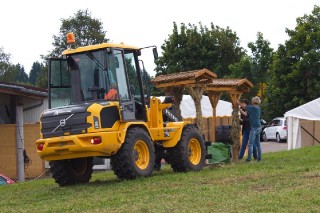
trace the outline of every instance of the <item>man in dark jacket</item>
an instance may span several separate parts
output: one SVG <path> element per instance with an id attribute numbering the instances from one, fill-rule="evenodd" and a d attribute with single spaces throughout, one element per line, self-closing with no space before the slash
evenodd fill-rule
<path id="1" fill-rule="evenodd" d="M 245 116 L 245 115 L 241 113 L 242 134 L 242 142 L 238 159 L 240 160 L 242 159 L 244 155 L 248 144 L 249 138 L 250 128 L 250 124 L 248 116 Z M 240 101 L 240 105 L 241 109 L 245 112 L 246 111 L 246 107 L 251 104 L 250 103 L 249 100 L 245 99 L 243 99 Z M 253 153 L 254 159 L 257 159 L 257 153 L 256 146 L 253 146 Z"/>
<path id="2" fill-rule="evenodd" d="M 260 141 L 261 125 L 260 119 L 261 115 L 261 110 L 259 106 L 261 102 L 260 98 L 256 96 L 257 97 L 252 98 L 252 105 L 246 107 L 246 112 L 244 111 L 240 108 L 241 115 L 242 114 L 246 116 L 249 116 L 249 120 L 251 128 L 250 129 L 249 139 L 248 156 L 246 160 L 247 162 L 251 161 L 251 159 L 253 152 L 253 147 L 256 146 L 257 148 L 257 154 L 258 152 L 257 160 L 260 161 L 262 160 L 262 153 Z"/>

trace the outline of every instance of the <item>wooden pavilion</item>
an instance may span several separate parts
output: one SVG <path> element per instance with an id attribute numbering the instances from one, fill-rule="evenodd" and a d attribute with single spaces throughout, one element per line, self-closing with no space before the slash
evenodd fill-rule
<path id="1" fill-rule="evenodd" d="M 238 151 L 240 148 L 240 139 L 239 134 L 240 136 L 239 114 L 239 110 L 238 106 L 237 101 L 240 100 L 242 94 L 249 91 L 253 86 L 251 82 L 245 78 L 243 79 L 213 79 L 211 83 L 207 84 L 206 89 L 206 93 L 208 94 L 213 110 L 213 120 L 212 120 L 214 129 L 216 126 L 215 120 L 216 114 L 216 108 L 219 100 L 222 93 L 226 93 L 229 95 L 232 105 L 233 109 L 232 116 L 232 126 L 230 136 L 233 143 L 232 147 L 233 153 L 233 160 L 237 162 L 238 156 Z M 212 137 L 215 142 L 215 131 L 212 131 Z"/>
<path id="2" fill-rule="evenodd" d="M 181 103 L 184 91 L 187 90 L 190 95 L 193 99 L 195 103 L 196 109 L 197 119 L 197 123 L 200 130 L 204 129 L 203 128 L 203 121 L 200 102 L 201 102 L 202 95 L 205 90 L 206 85 L 212 82 L 212 79 L 217 78 L 216 74 L 209 70 L 204 68 L 204 69 L 176 73 L 164 75 L 157 76 L 156 78 L 152 79 L 152 83 L 153 83 L 167 95 L 174 96 L 175 100 L 174 109 L 181 118 L 180 102 Z"/>
<path id="3" fill-rule="evenodd" d="M 242 94 L 249 91 L 253 85 L 248 79 L 217 79 L 217 75 L 208 69 L 204 69 L 200 70 L 196 70 L 163 75 L 158 76 L 151 81 L 153 83 L 167 95 L 174 96 L 176 102 L 174 107 L 179 116 L 181 116 L 180 105 L 184 91 L 186 90 L 194 100 L 196 108 L 197 124 L 201 131 L 203 126 L 201 108 L 201 99 L 204 92 L 208 95 L 213 109 L 212 121 L 213 125 L 212 138 L 214 143 L 215 140 L 216 116 L 216 108 L 219 100 L 222 93 L 227 93 L 229 96 L 232 103 L 233 110 L 232 119 L 232 123 L 231 138 L 233 142 L 233 160 L 236 161 L 238 157 L 238 151 L 240 147 L 240 138 L 239 113 L 237 101 L 240 99 Z"/>

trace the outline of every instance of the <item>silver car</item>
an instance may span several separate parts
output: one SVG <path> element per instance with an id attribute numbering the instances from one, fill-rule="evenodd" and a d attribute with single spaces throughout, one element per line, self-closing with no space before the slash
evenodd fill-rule
<path id="1" fill-rule="evenodd" d="M 263 131 L 262 135 L 263 141 L 274 140 L 275 140 L 279 143 L 282 141 L 286 141 L 287 139 L 287 126 L 286 119 L 283 117 L 277 117 L 271 121 Z"/>

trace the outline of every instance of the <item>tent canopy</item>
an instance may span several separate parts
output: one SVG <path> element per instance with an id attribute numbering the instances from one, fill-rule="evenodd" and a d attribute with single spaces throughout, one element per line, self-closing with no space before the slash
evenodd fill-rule
<path id="1" fill-rule="evenodd" d="M 320 120 L 320 98 L 318 98 L 316 99 L 298 107 L 286 112 L 284 116 L 287 117 L 295 117 L 300 119 L 313 120 Z"/>
<path id="2" fill-rule="evenodd" d="M 312 137 L 313 141 L 317 140 L 315 135 L 316 131 L 315 130 L 310 132 L 306 129 L 302 127 L 302 121 L 300 121 L 300 119 L 310 121 L 316 121 L 320 121 L 320 98 L 318 98 L 298 107 L 286 112 L 284 116 L 287 118 L 287 122 L 288 138 L 287 136 L 288 147 L 289 151 L 291 149 L 301 148 L 306 141 L 307 140 L 302 140 L 302 134 L 306 133 L 310 136 Z M 312 126 L 313 126 L 315 122 L 313 122 Z M 301 131 L 303 130 L 304 132 Z"/>
<path id="3" fill-rule="evenodd" d="M 183 98 L 180 105 L 181 112 L 181 116 L 184 118 L 194 118 L 196 117 L 196 113 L 194 101 L 190 95 L 183 95 Z M 232 114 L 232 104 L 229 102 L 221 100 L 219 100 L 216 110 L 216 116 L 231 116 Z M 202 98 L 201 102 L 202 116 L 204 117 L 208 117 L 212 116 L 213 112 L 212 111 L 212 106 L 211 104 L 208 96 L 203 95 Z M 156 97 L 158 98 L 162 101 L 164 100 L 165 96 L 159 96 L 161 97 Z"/>

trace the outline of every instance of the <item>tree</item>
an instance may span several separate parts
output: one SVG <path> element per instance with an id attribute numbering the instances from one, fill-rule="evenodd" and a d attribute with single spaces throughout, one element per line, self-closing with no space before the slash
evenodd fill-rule
<path id="1" fill-rule="evenodd" d="M 28 83 L 28 76 L 25 71 L 23 65 L 22 67 L 19 63 L 15 65 L 9 64 L 8 63 L 7 68 L 6 70 L 1 77 L 0 80 L 6 82 L 23 83 Z"/>
<path id="2" fill-rule="evenodd" d="M 29 80 L 30 84 L 35 85 L 37 81 L 38 76 L 41 71 L 41 69 L 43 65 L 38 62 L 34 62 L 32 66 L 31 70 L 29 74 Z"/>
<path id="3" fill-rule="evenodd" d="M 0 81 L 8 82 L 23 83 L 28 83 L 28 76 L 25 71 L 23 65 L 22 67 L 19 63 L 15 65 L 14 65 L 10 63 L 10 54 L 5 53 L 3 50 L 3 48 L 0 48 Z"/>
<path id="4" fill-rule="evenodd" d="M 156 61 L 157 67 L 156 69 L 157 75 L 174 73 L 183 71 L 196 70 L 206 68 L 216 73 L 220 78 L 230 74 L 229 65 L 239 61 L 244 54 L 243 49 L 239 46 L 240 44 L 239 40 L 235 32 L 228 28 L 224 29 L 214 25 L 211 23 L 210 29 L 200 23 L 199 22 L 199 27 L 195 25 L 191 24 L 186 25 L 182 23 L 179 30 L 175 21 L 173 24 L 173 31 L 172 33 L 162 46 L 163 53 L 161 57 Z"/>
<path id="5" fill-rule="evenodd" d="M 66 37 L 67 33 L 72 32 L 74 33 L 76 40 L 76 46 L 83 46 L 102 43 L 109 40 L 105 37 L 106 31 L 103 30 L 102 22 L 98 19 L 91 17 L 91 13 L 87 10 L 80 10 L 75 13 L 74 17 L 70 17 L 67 19 L 61 19 L 62 23 L 61 25 L 59 34 L 53 36 L 54 41 L 52 44 L 54 47 L 50 55 L 53 56 L 59 56 L 67 47 Z"/>
<path id="6" fill-rule="evenodd" d="M 22 66 L 18 63 L 16 66 L 16 68 L 18 72 L 18 76 L 16 76 L 16 80 L 17 82 L 28 83 L 29 79 L 28 76 L 25 71 L 24 67 Z"/>
<path id="7" fill-rule="evenodd" d="M 257 39 L 255 43 L 251 42 L 247 45 L 251 50 L 252 55 L 251 57 L 252 67 L 254 75 L 253 82 L 261 84 L 262 83 L 266 83 L 268 79 L 268 71 L 272 62 L 273 50 L 270 46 L 270 42 L 266 40 L 264 40 L 262 32 L 258 32 L 257 35 Z"/>
<path id="8" fill-rule="evenodd" d="M 257 35 L 257 40 L 254 42 L 250 42 L 248 45 L 251 51 L 251 56 L 244 55 L 239 62 L 233 64 L 228 67 L 231 71 L 231 77 L 236 78 L 246 78 L 252 82 L 254 86 L 249 93 L 243 95 L 248 98 L 258 95 L 263 97 L 265 92 L 265 86 L 269 78 L 268 70 L 270 69 L 270 65 L 272 64 L 273 50 L 270 46 L 270 42 L 264 39 L 262 33 L 258 32 Z"/>
<path id="9" fill-rule="evenodd" d="M 0 49 L 0 80 L 3 80 L 3 76 L 6 72 L 8 69 L 10 65 L 10 61 L 9 63 L 10 58 L 10 54 L 5 53 L 2 47 Z"/>
<path id="10" fill-rule="evenodd" d="M 256 74 L 254 69 L 253 68 L 252 60 L 250 56 L 246 55 L 244 56 L 243 56 L 239 62 L 229 65 L 229 69 L 231 70 L 231 75 L 228 76 L 231 78 L 245 78 L 247 79 L 254 84 L 253 88 L 251 88 L 249 92 L 243 94 L 243 97 L 248 99 L 254 96 L 256 96 L 259 90 L 259 83 L 257 86 L 256 81 Z M 221 98 L 226 98 L 224 97 L 223 97 Z"/>
<path id="11" fill-rule="evenodd" d="M 265 105 L 268 109 L 268 116 L 271 118 L 277 116 L 282 116 L 286 111 L 319 97 L 320 85 L 320 6 L 315 6 L 312 12 L 312 14 L 297 18 L 297 24 L 294 30 L 286 29 L 289 38 L 285 43 L 285 45 L 280 45 L 275 55 L 270 74 L 271 74 L 271 79 L 268 84 L 267 89 L 267 99 Z"/>
<path id="12" fill-rule="evenodd" d="M 35 85 L 38 87 L 43 88 L 48 88 L 48 67 L 47 63 L 45 64 L 41 64 L 41 66 L 39 67 L 41 67 L 40 71 L 37 76 L 36 83 Z"/>

